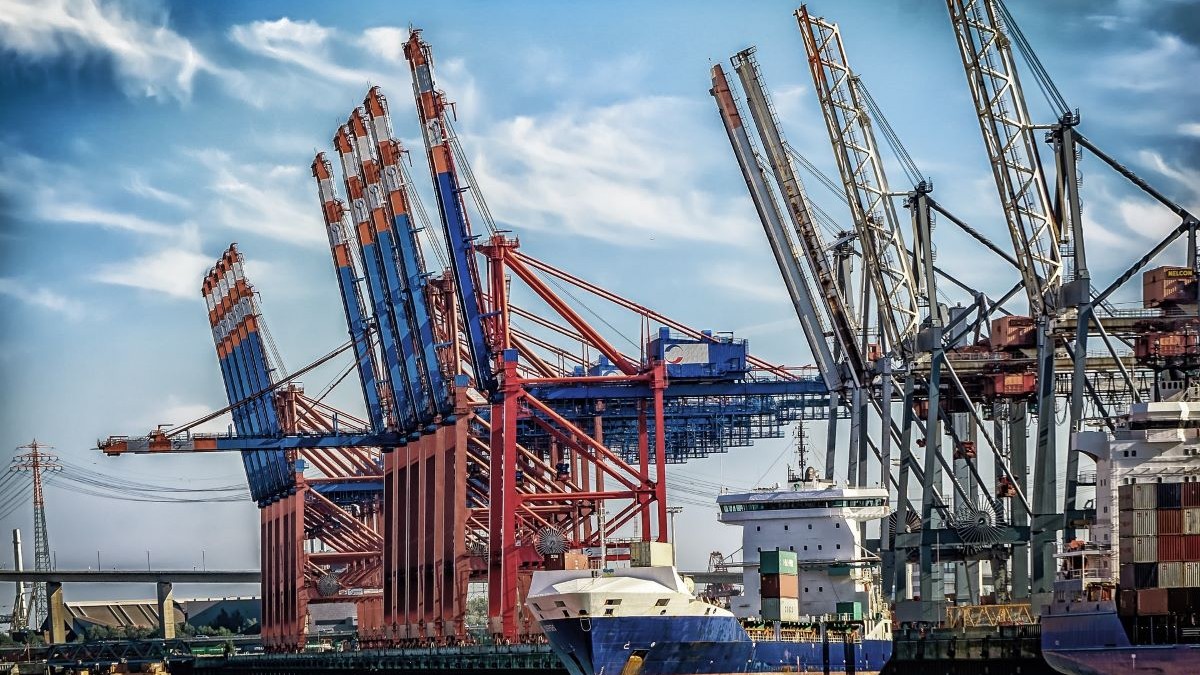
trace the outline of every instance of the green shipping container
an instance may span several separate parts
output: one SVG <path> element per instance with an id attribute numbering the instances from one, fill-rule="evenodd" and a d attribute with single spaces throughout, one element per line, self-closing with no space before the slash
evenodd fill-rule
<path id="1" fill-rule="evenodd" d="M 760 574 L 797 575 L 797 557 L 795 552 L 787 551 L 777 551 L 762 551 L 760 555 L 759 570 Z"/>
<path id="2" fill-rule="evenodd" d="M 853 621 L 862 621 L 862 602 L 840 602 L 836 603 L 836 613 L 840 615 L 851 615 Z"/>

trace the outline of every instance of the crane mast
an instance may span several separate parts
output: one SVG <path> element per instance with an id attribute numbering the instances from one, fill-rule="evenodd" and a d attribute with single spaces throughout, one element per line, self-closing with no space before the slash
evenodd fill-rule
<path id="1" fill-rule="evenodd" d="M 827 388 L 833 391 L 843 388 L 844 384 L 822 317 L 818 310 L 802 266 L 802 257 L 784 224 L 784 216 L 770 188 L 766 174 L 756 155 L 733 94 L 721 64 L 712 67 L 713 88 L 710 92 L 714 97 L 747 186 L 786 286 L 807 341 Z"/>
<path id="2" fill-rule="evenodd" d="M 769 163 L 775 176 L 792 221 L 793 227 L 825 302 L 836 343 L 850 368 L 844 375 L 856 388 L 870 381 L 867 363 L 858 340 L 858 330 L 848 309 L 825 251 L 825 245 L 817 228 L 805 190 L 790 161 L 784 139 L 753 54 L 753 47 L 737 52 L 731 60 L 745 92 L 748 107 L 759 133 Z"/>
<path id="3" fill-rule="evenodd" d="M 804 6 L 794 13 L 803 36 L 811 73 L 861 246 L 866 270 L 883 318 L 883 329 L 892 349 L 911 351 L 911 340 L 919 325 L 918 293 L 902 232 L 869 119 L 858 90 L 859 82 L 849 67 L 837 25 L 810 15 Z"/>
<path id="4" fill-rule="evenodd" d="M 1060 227 L 1053 210 L 1046 181 L 1009 41 L 1003 30 L 995 0 L 946 0 L 984 141 L 1029 302 L 1030 312 L 1035 317 L 1051 317 L 1059 310 L 1058 292 L 1063 278 Z"/>

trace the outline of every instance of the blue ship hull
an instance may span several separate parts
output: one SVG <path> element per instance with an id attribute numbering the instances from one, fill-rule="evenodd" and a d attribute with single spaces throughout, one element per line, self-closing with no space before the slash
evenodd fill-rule
<path id="1" fill-rule="evenodd" d="M 826 655 L 825 645 L 819 642 L 771 641 L 752 641 L 735 618 L 726 616 L 568 618 L 543 621 L 542 626 L 554 650 L 572 675 L 621 675 L 627 664 L 636 675 L 708 675 L 734 673 L 823 672 Z M 852 649 L 855 673 L 872 673 L 880 671 L 891 655 L 891 640 L 868 640 L 847 646 L 839 640 L 828 644 L 828 660 L 831 672 L 846 672 L 847 648 Z"/>
<path id="2" fill-rule="evenodd" d="M 1160 675 L 1194 675 L 1200 672 L 1200 645 L 1132 645 L 1111 602 L 1099 603 L 1075 603 L 1069 612 L 1051 611 L 1042 614 L 1042 653 L 1045 660 L 1052 668 L 1068 675 L 1113 675 L 1134 672 L 1145 672 Z"/>

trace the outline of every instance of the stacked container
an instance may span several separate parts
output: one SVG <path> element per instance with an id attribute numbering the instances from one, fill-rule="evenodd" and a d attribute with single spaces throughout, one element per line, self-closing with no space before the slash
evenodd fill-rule
<path id="1" fill-rule="evenodd" d="M 761 616 L 764 621 L 799 622 L 799 586 L 797 556 L 793 551 L 761 551 L 759 561 Z"/>
<path id="2" fill-rule="evenodd" d="M 1119 612 L 1125 616 L 1156 616 L 1170 614 L 1172 606 L 1186 606 L 1194 599 L 1200 599 L 1200 483 L 1143 483 L 1120 486 L 1118 490 L 1119 578 L 1121 591 L 1118 598 Z"/>

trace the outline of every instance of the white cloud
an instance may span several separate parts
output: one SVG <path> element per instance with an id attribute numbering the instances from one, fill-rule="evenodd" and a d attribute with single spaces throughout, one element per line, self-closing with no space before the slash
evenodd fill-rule
<path id="1" fill-rule="evenodd" d="M 789 301 L 785 286 L 773 267 L 765 270 L 752 270 L 738 264 L 721 264 L 712 269 L 710 273 L 704 275 L 704 279 L 713 286 L 729 292 L 739 298 L 756 300 L 772 304 L 788 303 Z"/>
<path id="2" fill-rule="evenodd" d="M 127 187 L 128 191 L 135 195 L 180 208 L 191 208 L 191 202 L 185 198 L 173 193 L 155 187 L 146 182 L 140 173 L 134 173 L 131 178 Z"/>
<path id="3" fill-rule="evenodd" d="M 135 15 L 122 3 L 97 0 L 0 0 L 0 48 L 25 60 L 38 61 L 65 57 L 81 61 L 98 55 L 111 60 L 113 71 L 127 95 L 164 99 L 186 100 L 190 98 L 194 78 L 198 72 L 221 73 L 190 41 L 167 27 L 164 15 L 152 21 Z"/>
<path id="4" fill-rule="evenodd" d="M 1149 150 L 1142 150 L 1137 154 L 1140 161 L 1162 175 L 1176 182 L 1189 191 L 1190 197 L 1194 198 L 1200 195 L 1200 172 L 1183 167 L 1173 166 L 1168 163 L 1159 152 Z"/>
<path id="5" fill-rule="evenodd" d="M 1165 95 L 1188 90 L 1200 75 L 1200 55 L 1197 48 L 1176 35 L 1168 33 L 1149 33 L 1149 44 L 1139 49 L 1130 49 L 1115 53 L 1103 59 L 1094 69 L 1090 84 L 1103 89 L 1115 89 L 1144 94 L 1159 92 Z"/>
<path id="6" fill-rule="evenodd" d="M 1200 138 L 1200 123 L 1194 122 L 1186 122 L 1188 123 L 1183 123 L 1178 126 L 1178 132 L 1183 135 Z"/>
<path id="7" fill-rule="evenodd" d="M 479 137 L 465 140 L 463 144 L 481 153 L 474 167 L 483 191 L 499 219 L 524 231 L 546 230 L 632 245 L 653 245 L 658 240 L 701 240 L 737 244 L 746 242 L 753 231 L 752 211 L 747 200 L 726 201 L 698 187 L 702 177 L 720 158 L 711 157 L 695 139 L 711 137 L 711 129 L 701 121 L 709 110 L 698 102 L 672 97 L 646 97 L 605 106 L 582 109 L 564 109 L 539 116 L 522 116 L 495 124 Z"/>
<path id="8" fill-rule="evenodd" d="M 409 31 L 403 28 L 388 26 L 380 26 L 366 29 L 358 41 L 363 50 L 392 63 L 401 64 L 405 62 L 403 51 L 404 43 L 409 39 Z"/>
<path id="9" fill-rule="evenodd" d="M 295 21 L 286 17 L 273 21 L 257 21 L 233 26 L 229 31 L 230 39 L 248 51 L 283 63 L 294 65 L 328 80 L 348 84 L 365 85 L 380 78 L 367 71 L 343 67 L 336 64 L 328 54 L 328 44 L 336 32 L 313 21 Z"/>
<path id="10" fill-rule="evenodd" d="M 213 264 L 211 257 L 183 247 L 173 247 L 155 251 L 124 261 L 103 265 L 92 274 L 92 279 L 101 283 L 136 288 L 165 294 L 176 299 L 200 300 L 200 287 L 204 274 Z"/>
<path id="11" fill-rule="evenodd" d="M 37 211 L 39 216 L 47 221 L 97 225 L 107 229 L 123 230 L 134 233 L 161 236 L 167 236 L 175 234 L 177 230 L 172 226 L 145 219 L 135 215 L 108 210 L 84 203 L 63 203 L 41 202 Z"/>
<path id="12" fill-rule="evenodd" d="M 239 162 L 223 151 L 214 148 L 187 152 L 199 161 L 210 178 L 207 188 L 212 196 L 210 221 L 232 229 L 252 232 L 259 235 L 304 246 L 320 246 L 327 242 L 319 204 L 311 177 L 305 167 L 297 165 L 274 165 Z"/>
<path id="13" fill-rule="evenodd" d="M 63 295 L 45 287 L 32 287 L 16 279 L 4 277 L 0 277 L 0 294 L 11 297 L 31 306 L 48 310 L 59 314 L 71 320 L 78 320 L 84 318 L 85 312 L 83 304 L 76 300 Z"/>

